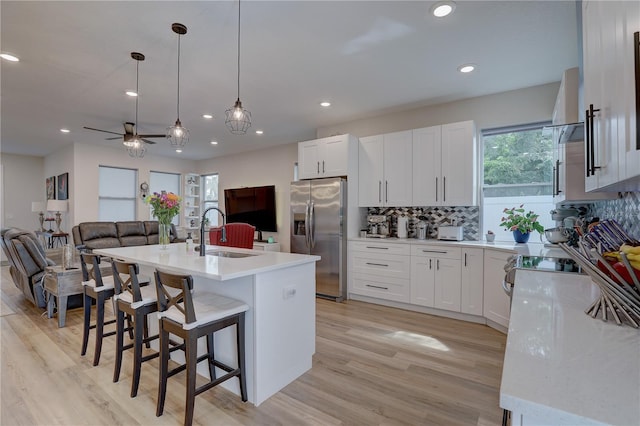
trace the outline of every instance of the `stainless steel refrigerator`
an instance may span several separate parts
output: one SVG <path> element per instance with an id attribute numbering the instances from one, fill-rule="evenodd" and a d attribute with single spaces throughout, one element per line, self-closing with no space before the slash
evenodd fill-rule
<path id="1" fill-rule="evenodd" d="M 316 296 L 342 301 L 346 296 L 346 217 L 342 217 L 347 212 L 346 180 L 341 178 L 329 178 L 292 182 L 291 187 L 291 231 L 291 252 L 296 253 L 317 255 L 321 257 L 320 261 L 316 263 Z"/>

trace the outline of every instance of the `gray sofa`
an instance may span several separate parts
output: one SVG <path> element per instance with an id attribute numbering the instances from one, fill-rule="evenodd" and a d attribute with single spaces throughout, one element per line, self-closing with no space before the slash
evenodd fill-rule
<path id="1" fill-rule="evenodd" d="M 77 249 L 90 251 L 96 249 L 158 244 L 158 221 L 121 221 L 119 222 L 84 222 L 77 225 L 72 228 L 73 240 Z M 170 239 L 171 243 L 184 242 L 185 240 L 177 237 L 177 231 L 175 225 L 171 224 Z"/>

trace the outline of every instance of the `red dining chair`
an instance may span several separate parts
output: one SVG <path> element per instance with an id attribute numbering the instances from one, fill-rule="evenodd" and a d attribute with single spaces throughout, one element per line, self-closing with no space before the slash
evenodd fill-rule
<path id="1" fill-rule="evenodd" d="M 255 227 L 246 223 L 230 223 L 225 225 L 224 225 L 226 233 L 226 242 L 222 242 L 220 241 L 222 234 L 221 227 L 211 228 L 209 232 L 209 243 L 212 245 L 227 246 L 232 247 L 253 249 L 255 231 Z"/>

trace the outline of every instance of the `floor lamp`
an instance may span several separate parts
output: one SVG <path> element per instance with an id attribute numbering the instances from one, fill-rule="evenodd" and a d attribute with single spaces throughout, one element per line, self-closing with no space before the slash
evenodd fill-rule
<path id="1" fill-rule="evenodd" d="M 56 233 L 63 233 L 60 227 L 62 220 L 61 216 L 61 212 L 66 212 L 68 208 L 68 202 L 65 200 L 47 200 L 47 211 L 56 212 L 56 218 L 55 220 L 57 228 L 56 229 Z"/>

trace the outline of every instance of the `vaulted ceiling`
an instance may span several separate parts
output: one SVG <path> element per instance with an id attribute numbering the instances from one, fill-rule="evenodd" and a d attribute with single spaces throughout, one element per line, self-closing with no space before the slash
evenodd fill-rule
<path id="1" fill-rule="evenodd" d="M 134 50 L 147 56 L 139 70 L 139 133 L 162 133 L 176 121 L 177 61 L 177 36 L 170 28 L 175 21 L 187 25 L 188 33 L 181 38 L 180 119 L 192 134 L 184 153 L 176 154 L 164 138 L 148 148 L 153 154 L 193 159 L 202 159 L 314 138 L 316 128 L 395 111 L 559 81 L 563 70 L 579 64 L 575 1 L 458 1 L 453 15 L 439 19 L 428 13 L 433 1 L 242 1 L 240 99 L 253 116 L 253 124 L 245 136 L 233 135 L 224 127 L 224 113 L 237 98 L 237 1 L 63 1 L 1 1 L 1 50 L 19 56 L 20 62 L 1 61 L 1 152 L 44 156 L 73 142 L 117 147 L 122 141 L 104 139 L 110 135 L 82 129 L 86 126 L 122 133 L 124 121 L 135 121 L 135 101 L 124 93 L 135 88 L 136 64 L 129 54 Z M 465 63 L 477 64 L 476 72 L 460 74 L 456 68 Z M 324 99 L 333 103 L 328 109 L 318 106 Z M 66 135 L 58 130 L 64 127 L 72 131 Z M 207 112 L 215 117 L 209 120 L 202 118 Z"/>

